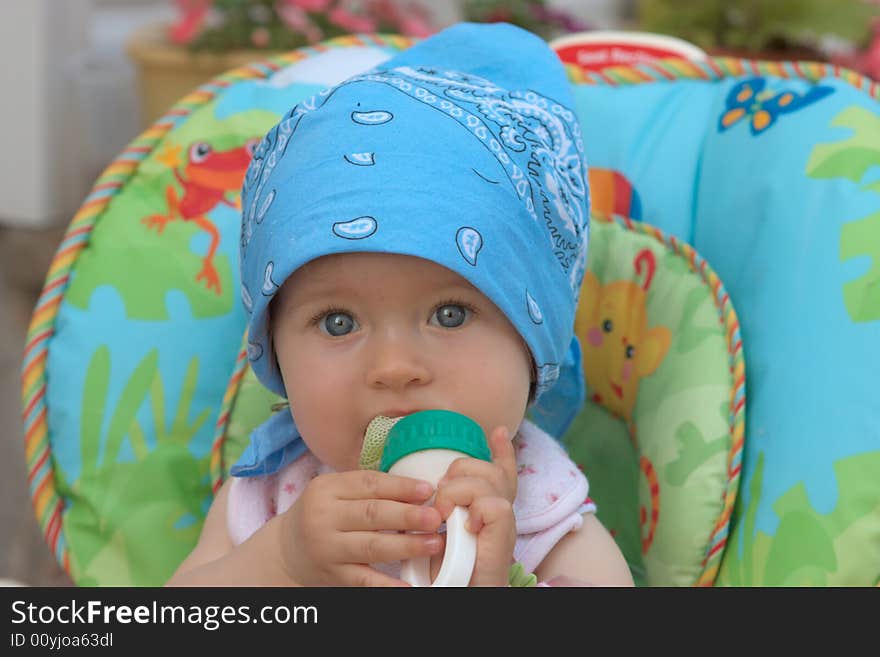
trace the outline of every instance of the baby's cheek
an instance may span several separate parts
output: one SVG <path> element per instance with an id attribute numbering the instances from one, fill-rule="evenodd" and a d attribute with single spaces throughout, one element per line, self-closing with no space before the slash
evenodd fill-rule
<path id="1" fill-rule="evenodd" d="M 474 419 L 484 430 L 487 440 L 498 426 L 507 426 L 512 437 L 522 421 L 528 401 L 529 381 L 527 376 L 523 379 L 509 375 L 482 378 L 480 384 L 473 386 L 463 394 L 459 393 L 451 400 L 452 408 Z"/>
<path id="2" fill-rule="evenodd" d="M 624 364 L 622 370 L 622 380 L 625 382 L 629 381 L 632 374 L 633 365 L 631 360 L 627 360 Z"/>
<path id="3" fill-rule="evenodd" d="M 593 327 L 588 330 L 587 335 L 587 339 L 589 344 L 595 347 L 601 346 L 603 341 L 603 334 L 601 330 L 597 327 Z"/>

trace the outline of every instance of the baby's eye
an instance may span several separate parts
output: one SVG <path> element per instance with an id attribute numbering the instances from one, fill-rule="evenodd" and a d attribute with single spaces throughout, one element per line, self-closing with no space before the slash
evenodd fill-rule
<path id="1" fill-rule="evenodd" d="M 610 333 L 613 329 L 613 324 L 612 320 L 608 319 L 606 319 L 602 324 L 603 331 L 607 333 Z"/>
<path id="2" fill-rule="evenodd" d="M 462 325 L 466 320 L 472 311 L 464 306 L 457 304 L 445 304 L 437 308 L 434 314 L 440 326 L 447 328 L 454 328 Z"/>
<path id="3" fill-rule="evenodd" d="M 323 320 L 319 324 L 323 331 L 333 337 L 338 337 L 346 335 L 352 331 L 357 327 L 357 323 L 349 313 L 343 312 L 331 312 L 324 316 Z"/>

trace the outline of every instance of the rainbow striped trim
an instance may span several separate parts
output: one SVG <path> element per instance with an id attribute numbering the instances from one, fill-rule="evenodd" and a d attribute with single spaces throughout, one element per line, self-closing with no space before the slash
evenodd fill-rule
<path id="1" fill-rule="evenodd" d="M 212 491 L 215 495 L 222 485 L 224 474 L 223 445 L 232 410 L 242 381 L 249 368 L 249 362 L 247 356 L 247 331 L 245 331 L 239 353 L 224 395 L 215 429 L 214 438 L 210 455 L 210 463 L 209 467 Z"/>
<path id="2" fill-rule="evenodd" d="M 594 215 L 599 221 L 614 222 L 630 231 L 651 236 L 685 260 L 693 273 L 697 274 L 712 291 L 720 322 L 726 328 L 726 339 L 729 357 L 729 367 L 733 382 L 729 405 L 729 429 L 731 444 L 727 457 L 727 480 L 722 500 L 722 510 L 711 532 L 702 564 L 703 569 L 695 582 L 695 586 L 712 586 L 716 578 L 728 536 L 730 521 L 737 495 L 742 464 L 742 457 L 745 437 L 746 385 L 745 366 L 739 322 L 727 292 L 717 274 L 692 246 L 664 233 L 655 227 L 620 215 L 601 216 Z"/>
<path id="3" fill-rule="evenodd" d="M 565 64 L 565 69 L 571 82 L 579 84 L 622 86 L 650 82 L 689 79 L 713 81 L 731 77 L 758 76 L 773 76 L 783 78 L 800 78 L 814 82 L 829 77 L 836 77 L 865 92 L 873 99 L 880 99 L 880 83 L 847 68 L 820 62 L 781 62 L 720 57 L 710 58 L 702 61 L 677 58 L 667 58 L 633 65 L 609 67 L 597 72 L 588 72 L 573 64 Z"/>
<path id="4" fill-rule="evenodd" d="M 285 67 L 315 54 L 335 48 L 357 46 L 379 46 L 401 51 L 412 45 L 416 39 L 394 35 L 350 35 L 337 38 L 234 69 L 201 86 L 183 98 L 128 146 L 101 174 L 71 222 L 52 261 L 28 328 L 22 368 L 22 400 L 25 452 L 31 501 L 46 542 L 60 565 L 72 577 L 70 557 L 62 529 L 64 501 L 57 491 L 50 442 L 46 401 L 47 374 L 46 369 L 49 343 L 55 329 L 55 321 L 74 265 L 79 255 L 89 242 L 92 231 L 109 203 L 131 178 L 141 163 L 165 136 L 194 111 L 212 101 L 228 87 L 243 80 L 264 79 Z M 217 449 L 212 449 L 211 467 L 214 472 Z M 240 358 L 235 367 L 237 372 L 241 367 Z M 231 401 L 224 397 L 224 406 Z"/>

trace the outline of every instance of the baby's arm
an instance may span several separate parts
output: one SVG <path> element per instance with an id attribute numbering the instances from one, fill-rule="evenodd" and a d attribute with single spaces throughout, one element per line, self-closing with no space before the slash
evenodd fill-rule
<path id="1" fill-rule="evenodd" d="M 280 558 L 271 558 L 279 554 L 279 516 L 275 517 L 254 533 L 250 538 L 237 547 L 233 545 L 227 529 L 227 509 L 229 489 L 232 480 L 228 479 L 221 487 L 208 512 L 198 543 L 165 586 L 269 586 L 296 585 L 285 573 Z"/>
<path id="2" fill-rule="evenodd" d="M 630 571 L 615 541 L 593 513 L 585 513 L 583 525 L 577 530 L 566 535 L 545 558 L 535 571 L 538 581 L 552 583 L 553 578 L 559 578 L 560 585 L 628 586 L 634 585 Z"/>

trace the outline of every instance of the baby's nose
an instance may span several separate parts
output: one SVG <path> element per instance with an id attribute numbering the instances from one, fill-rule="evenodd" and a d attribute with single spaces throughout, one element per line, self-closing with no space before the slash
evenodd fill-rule
<path id="1" fill-rule="evenodd" d="M 375 342 L 369 368 L 367 373 L 368 383 L 373 386 L 395 389 L 401 389 L 411 385 L 422 385 L 428 383 L 431 379 L 431 373 L 427 363 L 428 359 L 424 346 L 420 344 L 418 340 L 398 335 L 384 338 Z"/>

